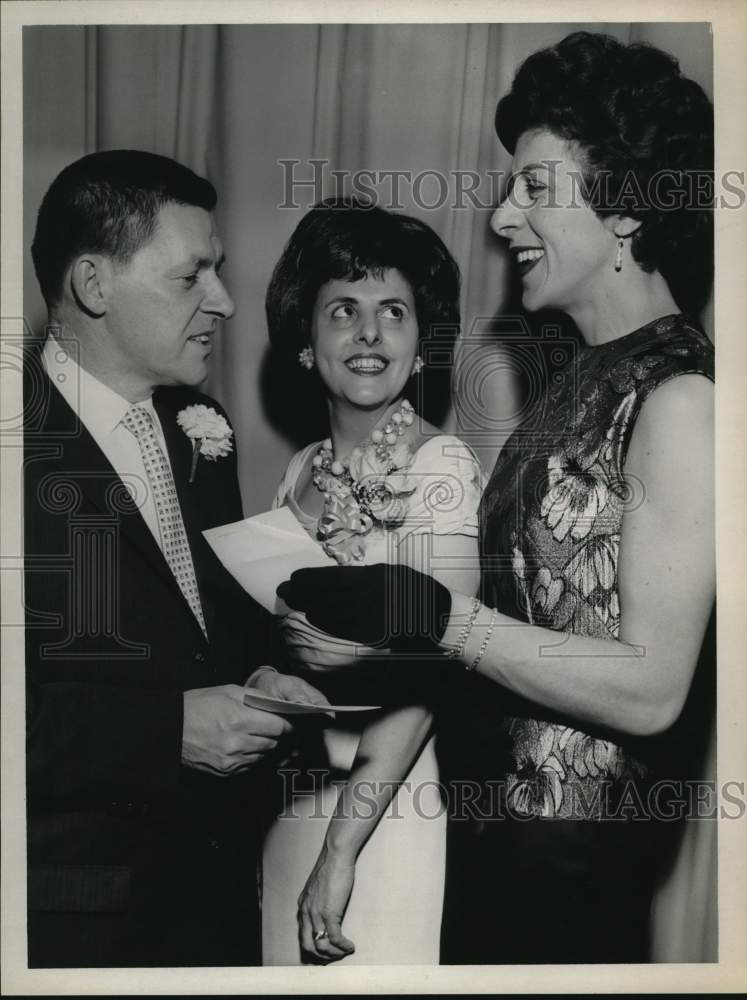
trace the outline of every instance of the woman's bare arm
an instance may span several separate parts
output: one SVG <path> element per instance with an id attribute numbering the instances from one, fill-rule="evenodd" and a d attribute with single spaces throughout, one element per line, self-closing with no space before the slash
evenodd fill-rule
<path id="1" fill-rule="evenodd" d="M 648 735 L 665 730 L 676 720 L 685 701 L 715 594 L 713 423 L 713 384 L 700 375 L 682 375 L 656 389 L 644 404 L 633 432 L 624 474 L 636 483 L 642 502 L 623 516 L 618 569 L 621 612 L 619 639 L 596 639 L 523 624 L 504 615 L 497 616 L 492 637 L 478 668 L 479 672 L 529 699 L 584 720 L 636 735 Z M 491 609 L 483 608 L 469 637 L 463 659 L 467 666 L 476 658 L 491 618 Z M 454 593 L 451 620 L 443 640 L 445 647 L 454 644 L 470 604 L 469 598 Z"/>
<path id="2" fill-rule="evenodd" d="M 353 883 L 355 862 L 362 848 L 378 824 L 400 783 L 408 773 L 430 734 L 432 714 L 424 704 L 414 704 L 387 710 L 366 726 L 362 734 L 349 779 L 341 789 L 335 817 L 330 821 L 321 854 L 299 900 L 301 947 L 331 961 L 350 953 L 353 943 L 342 934 L 341 923 Z M 400 561 L 424 572 L 429 570 L 447 587 L 469 587 L 475 592 L 479 580 L 476 539 L 460 535 L 441 536 L 419 535 L 409 537 L 398 551 Z M 327 928 L 328 938 L 314 942 L 314 929 Z"/>

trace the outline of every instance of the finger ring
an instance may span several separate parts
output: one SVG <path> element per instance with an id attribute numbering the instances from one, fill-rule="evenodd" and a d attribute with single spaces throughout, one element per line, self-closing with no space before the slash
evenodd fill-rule
<path id="1" fill-rule="evenodd" d="M 313 940 L 316 942 L 325 939 L 328 935 L 327 928 L 314 932 L 313 936 Z"/>

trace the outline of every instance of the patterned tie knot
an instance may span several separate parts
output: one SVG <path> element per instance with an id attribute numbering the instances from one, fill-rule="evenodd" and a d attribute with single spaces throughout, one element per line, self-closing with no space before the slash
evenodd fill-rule
<path id="1" fill-rule="evenodd" d="M 152 432 L 154 428 L 153 421 L 149 410 L 142 406 L 134 404 L 127 411 L 122 421 L 123 425 L 138 439 L 144 434 Z"/>

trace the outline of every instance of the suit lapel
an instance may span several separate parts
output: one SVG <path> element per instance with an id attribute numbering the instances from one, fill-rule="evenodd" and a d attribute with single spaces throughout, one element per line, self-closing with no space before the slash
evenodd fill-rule
<path id="1" fill-rule="evenodd" d="M 164 578 L 183 605 L 198 634 L 202 637 L 202 632 L 160 548 L 120 477 L 86 428 L 49 379 L 45 376 L 47 398 L 41 440 L 53 438 L 64 441 L 57 463 L 60 482 L 73 482 L 83 496 L 105 514 L 116 517 L 123 537 L 138 550 L 152 569 Z"/>

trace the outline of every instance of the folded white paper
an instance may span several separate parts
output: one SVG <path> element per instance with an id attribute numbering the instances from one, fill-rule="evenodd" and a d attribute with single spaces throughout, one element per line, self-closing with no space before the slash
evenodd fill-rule
<path id="1" fill-rule="evenodd" d="M 276 595 L 277 586 L 289 578 L 292 572 L 299 568 L 336 565 L 335 560 L 325 554 L 318 543 L 312 540 L 287 506 L 242 520 L 204 531 L 204 536 L 225 568 L 254 599 L 274 615 L 286 615 L 290 609 Z"/>
<path id="2" fill-rule="evenodd" d="M 382 706 L 360 705 L 340 705 L 318 706 L 303 702 L 288 701 L 274 698 L 255 691 L 248 691 L 243 696 L 243 702 L 247 706 L 282 715 L 302 715 L 321 714 L 334 716 L 335 712 L 353 713 L 376 710 Z"/>

